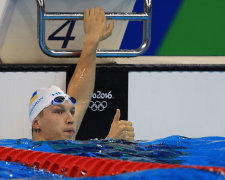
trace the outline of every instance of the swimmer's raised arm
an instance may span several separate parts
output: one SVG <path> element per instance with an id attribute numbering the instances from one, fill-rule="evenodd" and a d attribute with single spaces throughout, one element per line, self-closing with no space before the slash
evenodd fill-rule
<path id="1" fill-rule="evenodd" d="M 76 134 L 80 126 L 85 113 L 87 109 L 93 93 L 95 81 L 96 63 L 96 52 L 99 42 L 107 38 L 111 35 L 114 24 L 112 20 L 108 27 L 107 25 L 104 10 L 97 7 L 89 10 L 85 10 L 84 15 L 84 30 L 85 34 L 82 51 L 81 55 L 73 75 L 68 85 L 67 94 L 71 96 L 76 98 L 77 101 L 75 113 L 76 125 Z"/>

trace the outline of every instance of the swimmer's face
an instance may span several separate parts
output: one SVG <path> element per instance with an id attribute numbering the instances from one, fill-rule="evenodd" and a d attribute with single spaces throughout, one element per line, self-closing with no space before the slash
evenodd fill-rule
<path id="1" fill-rule="evenodd" d="M 65 103 L 58 105 L 51 105 L 43 110 L 43 116 L 38 116 L 37 119 L 39 126 L 40 129 L 39 136 L 42 140 L 62 140 L 66 139 L 71 140 L 75 140 L 75 134 L 76 136 L 75 127 L 75 106 L 74 106 L 67 102 L 69 101 L 65 101 Z"/>

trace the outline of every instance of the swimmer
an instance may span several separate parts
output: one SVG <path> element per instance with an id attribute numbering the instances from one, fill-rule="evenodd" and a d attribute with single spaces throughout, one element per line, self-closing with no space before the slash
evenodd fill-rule
<path id="1" fill-rule="evenodd" d="M 64 140 L 62 139 L 74 140 L 79 129 L 82 121 L 91 99 L 94 88 L 96 68 L 96 51 L 98 46 L 101 41 L 107 38 L 111 35 L 114 26 L 114 22 L 112 20 L 107 27 L 107 25 L 104 10 L 97 7 L 84 11 L 84 29 L 85 35 L 81 55 L 67 89 L 67 93 L 64 92 L 56 86 L 52 86 L 48 88 L 41 88 L 34 92 L 30 100 L 29 109 L 29 117 L 32 124 L 32 139 L 36 141 L 51 140 Z M 134 129 L 131 122 L 122 120 L 120 120 L 120 110 L 117 108 L 109 133 L 106 138 L 122 139 L 127 140 L 134 140 Z"/>

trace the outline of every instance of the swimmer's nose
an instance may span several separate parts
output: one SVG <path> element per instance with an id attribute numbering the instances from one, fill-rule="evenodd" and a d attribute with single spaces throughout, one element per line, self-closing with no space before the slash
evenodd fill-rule
<path id="1" fill-rule="evenodd" d="M 74 122 L 74 118 L 70 112 L 68 110 L 66 120 L 66 124 L 73 124 Z"/>

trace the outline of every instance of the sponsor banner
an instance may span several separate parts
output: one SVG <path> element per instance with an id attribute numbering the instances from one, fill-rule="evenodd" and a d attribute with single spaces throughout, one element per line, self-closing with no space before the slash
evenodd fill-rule
<path id="1" fill-rule="evenodd" d="M 121 110 L 121 120 L 127 120 L 128 104 L 128 73 L 125 71 L 123 72 L 113 68 L 108 71 L 108 68 L 100 68 L 102 69 L 97 69 L 95 89 L 90 103 L 88 109 L 81 126 L 76 139 L 81 140 L 91 139 L 95 138 L 102 139 L 106 137 L 108 133 L 117 108 Z"/>

